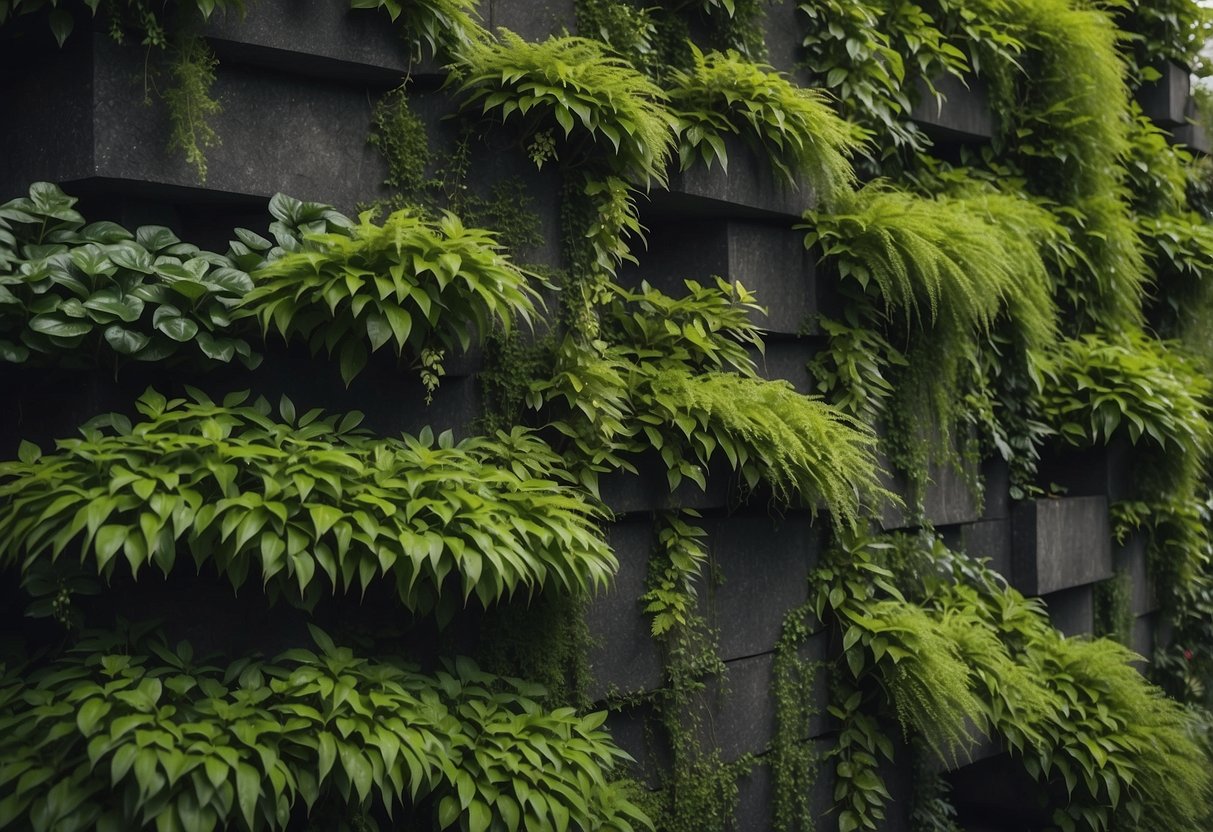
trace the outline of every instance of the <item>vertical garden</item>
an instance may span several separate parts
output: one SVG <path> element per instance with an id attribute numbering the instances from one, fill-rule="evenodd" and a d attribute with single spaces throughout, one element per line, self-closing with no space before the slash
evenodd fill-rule
<path id="1" fill-rule="evenodd" d="M 0 830 L 634 830 L 1203 831 L 1213 827 L 1213 411 L 1213 163 L 1189 77 L 1204 74 L 1205 13 L 1191 0 L 668 0 L 310 0 L 0 0 Z"/>

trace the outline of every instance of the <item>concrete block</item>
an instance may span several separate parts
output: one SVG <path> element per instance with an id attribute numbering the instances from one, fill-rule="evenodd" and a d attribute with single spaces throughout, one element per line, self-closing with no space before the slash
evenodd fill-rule
<path id="1" fill-rule="evenodd" d="M 1208 156 L 1213 154 L 1213 140 L 1203 125 L 1196 123 L 1188 123 L 1176 127 L 1172 132 L 1172 138 L 1175 143 L 1182 144 L 1190 151 L 1199 156 Z"/>
<path id="2" fill-rule="evenodd" d="M 947 544 L 958 548 L 973 557 L 988 560 L 988 567 L 1009 579 L 1012 571 L 1012 533 L 1010 520 L 983 520 L 978 522 L 964 524 L 945 531 L 944 538 Z"/>
<path id="3" fill-rule="evenodd" d="M 1145 661 L 1140 663 L 1144 667 L 1153 660 L 1153 654 L 1156 646 L 1157 614 L 1152 613 L 1135 617 L 1132 630 L 1130 647 L 1133 651 L 1143 657 Z"/>
<path id="4" fill-rule="evenodd" d="M 258 0 L 246 5 L 245 13 L 216 14 L 203 30 L 221 63 L 243 63 L 293 73 L 333 79 L 366 81 L 397 86 L 407 74 L 432 73 L 439 69 L 432 60 L 415 66 L 399 23 L 392 21 L 385 9 L 351 9 L 348 0 L 314 0 L 308 3 L 289 0 Z"/>
<path id="5" fill-rule="evenodd" d="M 1094 634 L 1094 585 L 1083 585 L 1060 590 L 1041 596 L 1047 606 L 1048 613 L 1053 626 L 1069 637 Z"/>
<path id="6" fill-rule="evenodd" d="M 765 4 L 762 22 L 768 63 L 777 70 L 790 76 L 790 80 L 803 87 L 819 86 L 814 84 L 811 73 L 798 65 L 803 58 L 804 19 L 798 9 L 798 2 L 794 0 L 770 0 Z"/>
<path id="7" fill-rule="evenodd" d="M 673 492 L 670 492 L 666 466 L 656 451 L 645 453 L 633 459 L 638 472 L 614 471 L 600 477 L 600 494 L 604 503 L 617 515 L 680 508 L 703 510 L 720 509 L 735 505 L 740 501 L 738 489 L 740 482 L 722 455 L 714 459 L 706 474 L 706 491 L 695 483 L 684 479 Z"/>
<path id="8" fill-rule="evenodd" d="M 773 815 L 776 786 L 771 767 L 771 755 L 767 754 L 759 757 L 752 769 L 738 780 L 738 807 L 735 828 L 739 830 L 764 830 L 773 829 Z M 837 832 L 837 814 L 832 812 L 834 783 L 833 766 L 826 760 L 826 756 L 833 747 L 833 740 L 809 740 L 819 764 L 815 779 L 810 785 L 810 803 L 815 832 Z"/>
<path id="9" fill-rule="evenodd" d="M 645 591 L 649 559 L 653 545 L 653 523 L 647 516 L 620 520 L 609 527 L 608 540 L 619 561 L 619 571 L 609 588 L 592 599 L 585 618 L 594 643 L 588 658 L 593 681 L 589 695 L 596 702 L 613 692 L 653 691 L 663 683 L 662 659 L 657 645 L 651 636 L 651 624 L 638 601 Z"/>
<path id="10" fill-rule="evenodd" d="M 776 708 L 772 692 L 774 655 L 768 654 L 728 662 L 727 687 L 724 692 L 715 686 L 705 695 L 710 717 L 702 727 L 704 743 L 717 744 L 725 761 L 732 761 L 748 753 L 760 753 L 765 751 L 774 737 L 776 729 Z"/>
<path id="11" fill-rule="evenodd" d="M 930 137 L 938 142 L 984 141 L 993 137 L 994 126 L 989 97 L 988 86 L 983 78 L 972 76 L 962 79 L 947 73 L 933 79 L 930 85 L 924 80 L 919 80 L 914 87 L 917 98 L 910 115 Z"/>
<path id="12" fill-rule="evenodd" d="M 999 456 L 983 461 L 981 467 L 981 478 L 984 486 L 982 519 L 987 520 L 1005 519 L 1010 516 L 1012 501 L 1010 495 L 1010 468 L 1008 463 Z"/>
<path id="13" fill-rule="evenodd" d="M 1157 610 L 1159 605 L 1153 580 L 1149 568 L 1146 548 L 1147 542 L 1145 532 L 1138 531 L 1132 534 L 1123 545 L 1114 545 L 1113 552 L 1114 570 L 1127 572 L 1132 589 L 1131 609 L 1134 616 L 1142 616 Z"/>
<path id="14" fill-rule="evenodd" d="M 196 173 L 178 152 L 168 150 L 169 120 L 163 103 L 143 104 L 144 55 L 141 49 L 120 47 L 102 33 L 79 34 L 47 68 L 15 73 L 6 95 L 0 96 L 0 123 L 26 138 L 0 154 L 0 199 L 24 193 L 32 180 L 60 181 L 70 193 L 81 180 L 106 180 L 111 191 L 134 190 L 166 200 L 264 198 L 280 191 L 304 200 L 325 201 L 347 211 L 382 194 L 386 165 L 367 141 L 373 100 L 386 90 L 342 81 L 300 77 L 236 64 L 219 66 L 213 93 L 224 109 L 213 121 L 222 143 L 208 150 L 209 172 L 204 194 Z"/>
<path id="15" fill-rule="evenodd" d="M 782 518 L 738 515 L 717 519 L 706 525 L 709 532 L 708 548 L 712 563 L 711 573 L 721 581 L 708 580 L 701 591 L 709 623 L 719 631 L 719 655 L 726 661 L 772 651 L 780 638 L 785 614 L 808 601 L 808 574 L 819 558 L 822 546 L 823 526 L 814 526 L 807 512 L 794 512 Z"/>
<path id="16" fill-rule="evenodd" d="M 651 193 L 651 200 L 645 218 L 704 218 L 757 219 L 799 221 L 805 211 L 816 204 L 816 196 L 807 184 L 790 185 L 774 171 L 766 158 L 735 137 L 726 138 L 728 173 L 717 164 L 710 169 L 698 164 L 685 171 L 677 171 L 677 160 L 671 166 L 668 191 L 656 190 Z"/>
<path id="17" fill-rule="evenodd" d="M 1153 67 L 1161 73 L 1161 77 L 1154 81 L 1142 84 L 1137 91 L 1136 98 L 1145 115 L 1161 127 L 1177 127 L 1186 124 L 1185 109 L 1188 101 L 1190 86 L 1190 73 L 1187 68 L 1168 60 L 1161 65 Z"/>
<path id="18" fill-rule="evenodd" d="M 931 465 L 929 472 L 930 480 L 923 497 L 923 514 L 934 526 L 946 526 L 977 521 L 981 515 L 979 502 L 966 479 L 949 464 Z M 898 507 L 886 502 L 879 519 L 882 527 L 886 531 L 916 527 L 918 523 L 915 513 L 907 507 Z M 890 466 L 882 459 L 886 472 L 882 479 L 882 484 L 895 494 L 906 495 L 908 490 L 904 477 L 899 474 L 888 473 Z"/>
<path id="19" fill-rule="evenodd" d="M 575 28 L 575 0 L 480 0 L 482 14 L 486 14 L 488 27 L 492 30 L 502 27 L 509 29 L 528 41 L 541 41 L 552 35 L 558 36 Z"/>
<path id="20" fill-rule="evenodd" d="M 817 315 L 814 261 L 803 245 L 803 234 L 786 225 L 748 221 L 700 220 L 653 224 L 648 235 L 647 251 L 638 253 L 640 264 L 626 268 L 621 276 L 626 285 L 638 285 L 642 279 L 668 295 L 679 297 L 686 294 L 685 280 L 694 280 L 706 286 L 714 286 L 716 277 L 740 284 L 755 294 L 757 302 L 766 309 L 766 315 L 756 314 L 751 318 L 754 324 L 768 331 L 793 335 L 801 332 L 806 322 Z"/>
<path id="21" fill-rule="evenodd" d="M 765 340 L 765 351 L 761 355 L 755 350 L 751 354 L 761 376 L 769 380 L 786 380 L 802 395 L 811 395 L 818 394 L 815 381 L 809 373 L 808 363 L 821 347 L 820 339 L 813 338 L 768 336 Z"/>
<path id="22" fill-rule="evenodd" d="M 1111 577 L 1113 568 L 1107 502 L 1105 497 L 1073 497 L 1060 499 L 1043 499 L 1023 502 L 1015 508 L 1013 515 L 1013 565 L 1012 584 L 1027 595 L 1044 595 L 1068 588 L 1086 585 Z"/>

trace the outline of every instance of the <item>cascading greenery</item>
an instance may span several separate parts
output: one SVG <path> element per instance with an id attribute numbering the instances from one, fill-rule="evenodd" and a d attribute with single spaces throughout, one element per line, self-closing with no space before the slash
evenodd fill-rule
<path id="1" fill-rule="evenodd" d="M 1133 655 L 1113 641 L 1066 639 L 1050 626 L 1038 603 L 1026 600 L 979 564 L 944 550 L 936 540 L 905 537 L 888 542 L 857 540 L 844 544 L 816 574 L 818 615 L 829 615 L 842 630 L 843 656 L 850 675 L 846 700 L 832 707 L 847 731 L 878 737 L 881 729 L 870 722 L 871 706 L 895 716 L 904 731 L 927 742 L 944 764 L 955 764 L 964 749 L 988 733 L 997 737 L 1047 793 L 1069 795 L 1069 800 L 1053 800 L 1051 822 L 1061 829 L 1106 830 L 1126 824 L 1136 828 L 1201 829 L 1206 819 L 1213 781 L 1195 736 L 1196 726 L 1184 708 L 1145 681 L 1132 666 Z M 853 745 L 839 745 L 837 769 L 841 783 L 839 829 L 879 828 L 874 824 L 888 797 L 877 772 L 875 749 L 858 758 Z M 891 758 L 892 746 L 884 745 L 882 754 Z"/>
<path id="2" fill-rule="evenodd" d="M 198 394 L 195 401 L 170 400 L 150 391 L 137 402 L 144 419 L 134 425 L 111 419 L 112 429 L 86 428 L 83 439 L 61 441 L 57 452 L 43 456 L 31 444 L 23 447 L 22 460 L 0 464 L 0 547 L 6 562 L 27 570 L 40 559 L 79 558 L 108 579 L 122 562 L 135 577 L 145 565 L 172 571 L 179 555 L 190 555 L 198 568 L 208 564 L 238 590 L 252 574 L 273 593 L 310 605 L 324 595 L 367 588 L 375 580 L 389 581 L 403 608 L 447 618 L 474 594 L 483 606 L 549 585 L 572 595 L 605 585 L 617 567 L 597 528 L 602 512 L 562 481 L 569 478 L 557 456 L 539 439 L 522 431 L 453 443 L 450 436 L 374 440 L 356 431 L 360 414 L 325 418 L 316 410 L 297 416 L 289 399 L 282 402 L 281 421 L 274 421 L 264 400 L 246 407 L 240 394 L 217 404 Z"/>
<path id="3" fill-rule="evenodd" d="M 602 726 L 605 712 L 579 716 L 570 709 L 544 710 L 542 687 L 485 673 L 463 657 L 430 675 L 401 660 L 362 658 L 313 627 L 317 650 L 293 649 L 272 661 L 244 658 L 223 666 L 195 654 L 187 641 L 172 647 L 149 636 L 132 645 L 110 633 L 87 633 L 70 654 L 34 672 L 0 667 L 0 825 L 13 829 L 113 831 L 141 828 L 278 830 L 332 796 L 354 811 L 382 805 L 387 814 L 430 816 L 437 827 L 473 830 L 556 828 L 633 830 L 647 828 L 646 818 L 607 779 L 625 755 L 612 746 Z"/>
<path id="4" fill-rule="evenodd" d="M 829 337 L 827 348 L 812 364 L 821 391 L 852 408 L 854 415 L 881 418 L 889 427 L 887 444 L 892 462 L 908 475 L 918 493 L 925 484 L 930 461 L 951 461 L 969 372 L 982 343 L 998 324 L 1010 336 L 1014 352 L 1046 347 L 1056 338 L 1056 313 L 1045 258 L 1066 236 L 1049 214 L 1026 199 L 993 192 L 925 198 L 875 182 L 838 201 L 837 208 L 807 212 L 805 247 L 817 250 L 838 276 L 850 321 L 823 321 Z M 914 367 L 929 368 L 926 375 L 914 376 Z"/>

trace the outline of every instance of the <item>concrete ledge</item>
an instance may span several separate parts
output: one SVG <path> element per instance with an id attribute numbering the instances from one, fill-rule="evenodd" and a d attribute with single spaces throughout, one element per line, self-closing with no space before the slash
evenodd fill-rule
<path id="1" fill-rule="evenodd" d="M 1186 124 L 1185 113 L 1190 91 L 1190 73 L 1188 69 L 1176 63 L 1169 61 L 1159 66 L 1152 67 L 1161 73 L 1161 78 L 1141 85 L 1136 93 L 1136 99 L 1140 105 L 1145 116 L 1161 127 L 1178 127 Z"/>
<path id="2" fill-rule="evenodd" d="M 917 99 L 910 116 L 933 140 L 941 142 L 985 141 L 991 139 L 994 133 L 994 122 L 989 99 L 988 85 L 983 78 L 972 76 L 962 79 L 946 73 L 931 80 L 935 90 L 943 97 L 938 99 L 925 80 L 918 80 L 914 89 Z"/>
<path id="3" fill-rule="evenodd" d="M 1051 623 L 1067 637 L 1090 635 L 1094 634 L 1094 586 L 1089 584 L 1060 590 L 1042 596 L 1047 608 Z"/>

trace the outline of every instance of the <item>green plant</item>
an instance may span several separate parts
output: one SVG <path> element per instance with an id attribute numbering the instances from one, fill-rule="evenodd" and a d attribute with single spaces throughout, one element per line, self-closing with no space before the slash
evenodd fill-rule
<path id="1" fill-rule="evenodd" d="M 1062 437 L 1073 445 L 1086 446 L 1106 443 L 1122 433 L 1133 443 L 1151 443 L 1158 451 L 1198 463 L 1207 451 L 1210 435 L 1208 398 L 1213 387 L 1207 377 L 1174 343 L 1158 341 L 1138 331 L 1111 338 L 1089 335 L 1061 342 L 1042 369 L 1049 382 L 1041 393 L 1044 412 Z"/>
<path id="2" fill-rule="evenodd" d="M 1201 51 L 1208 39 L 1211 23 L 1208 10 L 1193 0 L 1144 0 L 1144 2 L 1111 4 L 1119 27 L 1124 30 L 1131 45 L 1135 68 L 1143 81 L 1155 80 L 1158 74 L 1156 63 L 1165 60 L 1174 61 L 1186 67 L 1196 69 L 1202 65 Z"/>
<path id="3" fill-rule="evenodd" d="M 205 183 L 208 171 L 205 149 L 219 145 L 219 136 L 209 120 L 221 110 L 220 103 L 211 96 L 218 61 L 204 39 L 196 36 L 180 37 L 169 56 L 168 70 L 173 82 L 161 94 L 170 116 L 171 128 L 168 148 L 183 153 L 186 163 L 194 168 L 200 183 Z"/>
<path id="4" fill-rule="evenodd" d="M 769 754 L 774 790 L 773 813 L 773 828 L 778 832 L 811 832 L 816 827 L 811 797 L 822 761 L 814 743 L 803 739 L 812 719 L 819 714 L 816 699 L 816 681 L 825 668 L 822 662 L 810 661 L 798 655 L 811 635 L 811 612 L 805 604 L 789 611 L 785 616 L 774 660 L 772 693 L 776 703 L 776 731 Z"/>
<path id="5" fill-rule="evenodd" d="M 673 143 L 673 119 L 665 107 L 666 97 L 663 91 L 621 59 L 609 55 L 598 42 L 576 37 L 551 38 L 541 43 L 529 43 L 503 29 L 500 41 L 471 44 L 462 56 L 454 82 L 465 109 L 479 103 L 484 114 L 496 110 L 504 123 L 516 112 L 524 121 L 523 136 L 558 127 L 563 140 L 557 156 L 564 165 L 576 165 L 591 157 L 604 157 L 611 171 L 642 186 L 664 183 Z"/>
<path id="6" fill-rule="evenodd" d="M 426 47 L 432 56 L 441 57 L 450 54 L 457 56 L 472 43 L 486 36 L 475 18 L 475 3 L 470 0 L 355 0 L 349 0 L 352 9 L 384 9 L 393 22 L 399 22 L 406 38 L 411 45 L 411 59 L 415 62 L 422 61 Z"/>
<path id="7" fill-rule="evenodd" d="M 402 661 L 360 658 L 313 627 L 317 650 L 292 649 L 273 662 L 248 657 L 217 667 L 182 642 L 173 648 L 154 638 L 130 646 L 111 634 L 89 634 L 75 651 L 30 674 L 13 665 L 0 672 L 0 752 L 0 824 L 18 829 L 285 829 L 298 810 L 334 798 L 354 812 L 380 803 L 390 815 L 429 802 L 435 828 L 487 829 L 576 828 L 625 830 L 651 828 L 646 817 L 605 779 L 624 756 L 600 728 L 606 713 L 577 716 L 571 709 L 543 710 L 541 687 L 484 673 L 461 657 L 431 676 Z"/>
<path id="8" fill-rule="evenodd" d="M 457 345 L 465 351 L 500 325 L 507 333 L 518 319 L 529 324 L 539 295 L 529 284 L 534 276 L 515 267 L 503 253 L 490 232 L 464 226 L 457 216 L 448 213 L 434 222 L 407 208 L 390 214 L 380 226 L 367 211 L 355 225 L 323 232 L 304 232 L 299 249 L 271 258 L 252 273 L 255 288 L 242 299 L 241 313 L 257 318 L 264 332 L 273 329 L 287 339 L 305 337 L 312 352 L 338 352 L 342 377 L 348 383 L 364 368 L 370 354 L 391 343 L 399 357 L 406 348 L 419 359 L 426 349 L 453 350 Z M 268 240 L 258 245 L 269 250 Z"/>
<path id="9" fill-rule="evenodd" d="M 1138 224 L 1155 284 L 1151 300 L 1147 305 L 1147 314 L 1156 329 L 1166 337 L 1181 339 L 1203 355 L 1209 356 L 1208 338 L 1204 324 L 1213 298 L 1210 292 L 1208 276 L 1213 272 L 1213 226 L 1194 212 L 1182 215 L 1164 214 L 1152 217 L 1139 217 Z"/>
<path id="10" fill-rule="evenodd" d="M 366 589 L 377 580 L 389 581 L 403 608 L 448 618 L 473 595 L 483 606 L 549 585 L 571 594 L 605 584 L 617 566 L 596 525 L 603 514 L 578 491 L 561 483 L 568 478 L 559 459 L 542 441 L 521 429 L 454 443 L 449 435 L 375 440 L 355 430 L 360 414 L 324 418 L 318 410 L 298 415 L 289 399 L 281 403 L 282 422 L 273 420 L 264 399 L 247 407 L 238 393 L 218 405 L 196 392 L 194 402 L 170 400 L 149 390 L 137 403 L 144 420 L 133 425 L 118 416 L 86 428 L 82 439 L 61 440 L 56 453 L 44 455 L 27 442 L 18 461 L 0 464 L 0 545 L 5 561 L 27 571 L 37 562 L 75 556 L 109 579 L 123 560 L 134 577 L 147 565 L 168 573 L 187 552 L 199 569 L 207 563 L 238 590 L 252 574 L 273 594 L 311 605 L 325 593 L 324 578 L 332 594 Z"/>
<path id="11" fill-rule="evenodd" d="M 1125 570 L 1119 569 L 1109 578 L 1096 584 L 1094 596 L 1094 631 L 1096 635 L 1109 638 L 1127 647 L 1131 647 L 1132 631 L 1134 620 L 1132 605 L 1133 588 L 1131 574 Z"/>
<path id="12" fill-rule="evenodd" d="M 689 71 L 673 70 L 668 81 L 670 105 L 677 116 L 678 149 L 682 170 L 701 160 L 709 167 L 717 161 L 727 173 L 726 136 L 740 136 L 772 164 L 789 184 L 808 181 L 819 199 L 828 203 L 837 191 L 850 188 L 855 178 L 847 159 L 858 146 L 852 127 L 834 114 L 821 93 L 796 86 L 770 67 L 750 62 L 735 52 L 705 54 L 692 45 L 693 65 Z"/>
<path id="13" fill-rule="evenodd" d="M 628 3 L 615 0 L 576 0 L 577 31 L 588 37 L 593 37 L 607 45 L 619 56 L 628 60 L 639 70 L 651 76 L 659 75 L 662 63 L 658 45 L 659 33 L 655 14 L 659 9 L 638 7 Z"/>
<path id="14" fill-rule="evenodd" d="M 254 284 L 231 260 L 180 241 L 167 227 L 143 226 L 133 234 L 109 221 L 89 224 L 73 207 L 76 201 L 48 182 L 31 185 L 29 197 L 12 200 L 0 207 L 0 243 L 8 247 L 0 256 L 8 265 L 0 277 L 0 359 L 19 363 L 30 361 L 84 365 L 99 363 L 119 365 L 124 360 L 150 361 L 181 360 L 229 362 L 236 357 L 251 368 L 261 360 L 233 327 L 233 310 Z"/>

